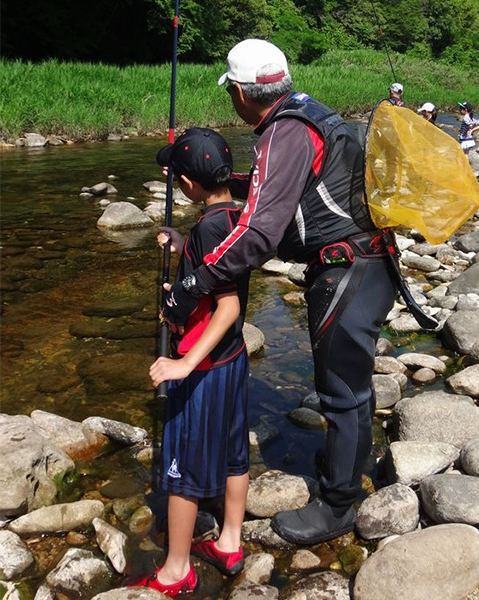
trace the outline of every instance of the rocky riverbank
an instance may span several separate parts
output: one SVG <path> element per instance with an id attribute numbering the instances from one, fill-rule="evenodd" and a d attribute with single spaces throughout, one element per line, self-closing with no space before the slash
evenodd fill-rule
<path id="1" fill-rule="evenodd" d="M 448 351 L 440 356 L 414 352 L 414 337 L 422 334 L 400 300 L 390 314 L 384 336 L 378 341 L 374 380 L 377 396 L 377 416 L 381 417 L 389 442 L 377 456 L 377 477 L 362 479 L 366 498 L 358 508 L 356 532 L 304 550 L 282 541 L 271 529 L 270 519 L 276 511 L 304 506 L 318 492 L 315 480 L 269 469 L 262 454 L 269 443 L 281 434 L 277 426 L 267 419 L 251 429 L 251 483 L 242 538 L 249 554 L 244 572 L 229 583 L 212 567 L 194 559 L 203 584 L 196 597 L 237 600 L 256 598 L 291 600 L 379 600 L 420 599 L 463 600 L 479 588 L 479 344 L 479 222 L 474 219 L 454 241 L 436 246 L 421 241 L 418 235 L 398 236 L 405 276 L 418 303 L 440 322 L 436 335 Z M 122 588 L 127 578 L 161 563 L 164 558 L 166 496 L 154 494 L 156 443 L 145 429 L 95 416 L 78 422 L 36 409 L 28 416 L 0 415 L 0 447 L 3 455 L 0 470 L 0 594 L 11 600 L 122 600 L 162 598 L 161 594 Z M 287 416 L 297 428 L 326 429 L 315 392 L 306 396 Z M 271 261 L 262 267 L 266 277 L 281 277 L 300 287 L 304 281 L 304 266 Z M 212 501 L 202 507 L 195 534 L 198 538 L 216 534 L 222 506 Z M 100 385 L 103 376 L 100 358 L 78 372 L 93 385 Z M 121 478 L 97 467 L 114 456 L 129 468 Z M 245 329 L 250 353 L 260 350 L 265 340 L 260 331 L 250 326 Z M 299 287 L 284 295 L 284 301 L 298 308 L 305 302 Z M 102 315 L 99 307 L 92 314 L 97 326 L 102 317 L 111 330 L 96 335 L 114 335 L 111 314 Z M 145 187 L 153 194 L 165 193 L 159 182 L 146 182 Z M 72 326 L 72 336 L 87 339 L 94 333 Z M 122 314 L 134 314 L 138 307 L 123 307 Z M 405 343 L 409 352 L 396 352 Z M 110 190 L 102 184 L 100 196 Z M 93 187 L 81 194 L 95 194 Z"/>

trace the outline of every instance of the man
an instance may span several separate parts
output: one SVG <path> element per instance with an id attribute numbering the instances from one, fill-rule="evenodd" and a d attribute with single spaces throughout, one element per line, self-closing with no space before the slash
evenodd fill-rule
<path id="1" fill-rule="evenodd" d="M 389 101 L 393 104 L 397 106 L 404 106 L 404 101 L 402 100 L 403 90 L 403 85 L 400 83 L 394 83 L 390 86 L 389 93 Z"/>
<path id="2" fill-rule="evenodd" d="M 259 136 L 250 177 L 231 180 L 232 195 L 247 197 L 247 203 L 235 229 L 213 252 L 205 256 L 201 267 L 170 289 L 165 314 L 173 330 L 180 329 L 202 295 L 208 293 L 218 282 L 232 279 L 244 271 L 258 267 L 276 254 L 282 259 L 308 263 L 306 298 L 315 371 L 315 384 L 323 413 L 328 421 L 327 448 L 320 482 L 321 496 L 302 509 L 278 513 L 272 520 L 272 528 L 285 539 L 295 543 L 312 544 L 341 535 L 354 527 L 355 515 L 353 503 L 361 487 L 361 473 L 372 444 L 371 423 L 375 403 L 372 382 L 375 348 L 381 325 L 394 302 L 396 288 L 390 275 L 381 236 L 370 219 L 363 197 L 363 153 L 355 137 L 337 113 L 303 93 L 293 92 L 286 58 L 278 48 L 265 41 L 252 39 L 237 44 L 228 55 L 229 70 L 219 80 L 219 85 L 226 85 L 236 112 Z"/>

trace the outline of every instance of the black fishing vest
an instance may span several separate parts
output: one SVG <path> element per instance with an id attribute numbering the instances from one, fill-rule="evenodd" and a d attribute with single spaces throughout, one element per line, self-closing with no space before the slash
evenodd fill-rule
<path id="1" fill-rule="evenodd" d="M 295 215 L 287 227 L 278 248 L 277 255 L 284 260 L 294 259 L 299 262 L 304 262 L 315 257 L 319 248 L 359 233 L 376 229 L 369 216 L 364 198 L 364 176 L 363 151 L 355 136 L 341 117 L 330 108 L 302 93 L 293 93 L 272 117 L 272 122 L 284 118 L 297 118 L 312 124 L 324 138 L 324 149 L 321 167 L 317 175 L 311 169 Z"/>

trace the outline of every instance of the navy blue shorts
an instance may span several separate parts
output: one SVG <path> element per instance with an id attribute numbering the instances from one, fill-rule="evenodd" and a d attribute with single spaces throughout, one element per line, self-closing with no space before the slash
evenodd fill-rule
<path id="1" fill-rule="evenodd" d="M 249 469 L 249 444 L 247 412 L 249 364 L 247 355 L 244 350 L 234 361 L 209 371 L 193 371 L 187 379 L 169 382 L 160 463 L 160 475 L 161 487 L 169 493 L 198 498 L 206 498 L 224 495 L 227 476 L 246 474 Z"/>

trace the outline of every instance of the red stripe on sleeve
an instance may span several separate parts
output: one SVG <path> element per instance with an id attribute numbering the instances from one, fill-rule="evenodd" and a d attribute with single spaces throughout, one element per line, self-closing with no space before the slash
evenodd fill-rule
<path id="1" fill-rule="evenodd" d="M 308 123 L 307 126 L 309 134 L 315 150 L 315 157 L 312 166 L 315 175 L 318 175 L 322 164 L 324 148 L 324 139 L 318 131 L 312 124 Z"/>

